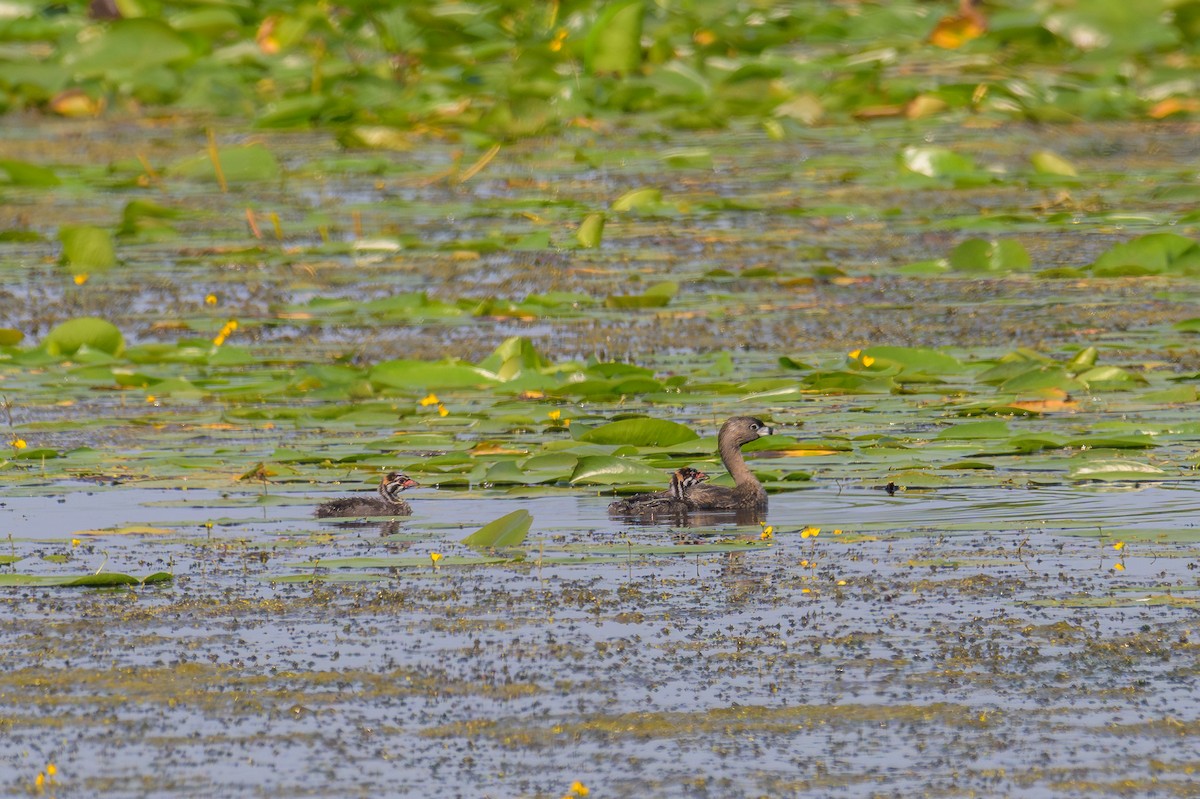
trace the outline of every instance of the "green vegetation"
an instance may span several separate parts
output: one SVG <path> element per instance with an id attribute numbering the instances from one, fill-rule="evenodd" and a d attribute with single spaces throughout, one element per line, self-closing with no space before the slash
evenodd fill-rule
<path id="1" fill-rule="evenodd" d="M 898 795 L 1192 795 L 1197 711 L 1180 686 L 1194 685 L 1200 368 L 1200 217 L 1195 157 L 1200 1 L 1057 0 L 770 2 L 765 0 L 331 3 L 115 0 L 113 19 L 89 18 L 88 4 L 12 1 L 0 5 L 0 640 L 6 640 L 0 786 L 15 795 L 458 795 L 476 789 L 510 796 L 827 795 L 885 790 Z M 748 464 L 772 493 L 768 520 L 705 514 L 642 526 L 606 516 L 612 496 L 664 487 L 669 471 L 694 465 L 727 486 L 713 435 L 727 416 L 761 415 L 776 432 L 745 447 Z M 311 509 L 334 492 L 368 495 L 390 469 L 416 477 L 411 517 L 316 520 Z"/>

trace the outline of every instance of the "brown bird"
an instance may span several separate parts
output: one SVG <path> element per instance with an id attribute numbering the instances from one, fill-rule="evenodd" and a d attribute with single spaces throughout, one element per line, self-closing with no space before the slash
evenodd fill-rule
<path id="1" fill-rule="evenodd" d="M 739 416 L 728 419 L 722 426 L 718 434 L 718 452 L 725 467 L 735 482 L 734 488 L 708 485 L 696 486 L 688 492 L 687 501 L 693 510 L 765 509 L 767 505 L 767 494 L 760 483 L 747 466 L 741 451 L 743 445 L 774 431 L 758 418 Z"/>
<path id="2" fill-rule="evenodd" d="M 410 515 L 412 511 L 411 506 L 399 496 L 405 490 L 420 484 L 402 473 L 390 472 L 383 477 L 378 488 L 379 498 L 371 497 L 348 497 L 331 500 L 321 504 L 315 511 L 315 515 L 322 518 L 337 517 L 394 516 Z"/>
<path id="3" fill-rule="evenodd" d="M 672 474 L 668 490 L 659 492 L 636 495 L 610 504 L 608 510 L 610 514 L 622 516 L 643 517 L 685 513 L 692 508 L 688 500 L 689 491 L 694 486 L 708 479 L 708 475 L 691 467 L 684 467 L 677 470 Z"/>

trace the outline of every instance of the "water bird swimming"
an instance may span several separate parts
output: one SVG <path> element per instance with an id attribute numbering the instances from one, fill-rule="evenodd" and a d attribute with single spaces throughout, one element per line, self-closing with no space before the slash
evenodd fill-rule
<path id="1" fill-rule="evenodd" d="M 773 429 L 755 417 L 736 416 L 727 420 L 718 431 L 718 452 L 725 467 L 735 482 L 734 488 L 709 485 L 694 486 L 688 493 L 686 501 L 693 510 L 765 509 L 767 505 L 767 495 L 761 484 L 746 465 L 741 449 L 742 445 L 773 433 Z"/>
<path id="2" fill-rule="evenodd" d="M 402 473 L 390 472 L 383 477 L 378 488 L 379 497 L 350 497 L 334 499 L 321 504 L 315 511 L 315 515 L 322 518 L 339 517 L 388 516 L 397 516 L 410 515 L 412 511 L 411 506 L 399 496 L 405 490 L 420 484 Z"/>
<path id="3" fill-rule="evenodd" d="M 708 475 L 691 467 L 683 467 L 673 473 L 670 480 L 669 488 L 665 491 L 637 495 L 609 504 L 608 513 L 615 515 L 644 517 L 686 513 L 692 507 L 688 500 L 689 493 L 692 487 L 708 479 Z"/>

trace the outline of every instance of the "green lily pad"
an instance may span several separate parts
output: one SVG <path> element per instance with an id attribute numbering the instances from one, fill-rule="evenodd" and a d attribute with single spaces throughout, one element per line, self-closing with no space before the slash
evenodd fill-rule
<path id="1" fill-rule="evenodd" d="M 63 246 L 63 260 L 74 272 L 83 273 L 105 270 L 118 264 L 111 234 L 107 231 L 93 226 L 62 226 L 59 231 L 59 237 Z"/>
<path id="2" fill-rule="evenodd" d="M 525 539 L 532 525 L 532 516 L 527 510 L 521 509 L 508 514 L 490 522 L 462 540 L 463 545 L 475 548 L 499 548 L 519 546 Z"/>
<path id="3" fill-rule="evenodd" d="M 655 469 L 631 459 L 611 456 L 594 455 L 580 458 L 579 462 L 570 479 L 571 484 L 614 485 L 636 483 L 662 486 L 665 491 L 670 478 L 664 471 Z"/>
<path id="4" fill-rule="evenodd" d="M 0 587 L 109 587 L 125 585 L 149 585 L 172 581 L 173 574 L 163 572 L 155 573 L 141 579 L 126 574 L 102 572 L 97 574 L 51 575 L 0 574 Z"/>
<path id="5" fill-rule="evenodd" d="M 111 355 L 119 355 L 124 349 L 124 339 L 119 329 L 108 321 L 93 317 L 83 317 L 64 322 L 51 329 L 42 343 L 48 354 L 56 356 L 71 356 L 77 354 L 82 347 Z"/>
<path id="6" fill-rule="evenodd" d="M 1163 479 L 1168 474 L 1164 470 L 1146 463 L 1120 459 L 1098 459 L 1079 464 L 1071 468 L 1069 475 L 1072 479 L 1079 480 L 1114 481 L 1139 481 Z"/>
<path id="7" fill-rule="evenodd" d="M 605 444 L 627 444 L 640 447 L 668 447 L 697 439 L 699 435 L 685 425 L 667 420 L 648 418 L 632 418 L 610 423 L 592 429 L 581 435 L 578 440 L 592 443 Z"/>

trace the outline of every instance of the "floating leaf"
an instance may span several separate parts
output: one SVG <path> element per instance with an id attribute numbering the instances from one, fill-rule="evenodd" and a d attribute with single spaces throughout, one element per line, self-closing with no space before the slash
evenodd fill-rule
<path id="1" fill-rule="evenodd" d="M 25 162 L 7 159 L 0 159 L 0 171 L 7 175 L 8 183 L 16 186 L 39 187 L 50 187 L 59 186 L 62 182 L 51 168 Z"/>
<path id="2" fill-rule="evenodd" d="M 795 359 L 789 356 L 781 356 L 778 360 L 779 365 L 786 369 L 804 371 L 810 371 L 813 367 L 806 363 Z"/>
<path id="3" fill-rule="evenodd" d="M 1080 448 L 1136 449 L 1156 447 L 1154 437 L 1144 434 L 1117 435 L 1113 434 L 1098 433 L 1074 438 L 1068 442 L 1068 446 Z"/>
<path id="4" fill-rule="evenodd" d="M 339 138 L 340 143 L 344 146 L 352 148 L 363 148 L 406 152 L 412 150 L 414 145 L 414 137 L 412 132 L 389 126 L 373 125 L 358 125 L 346 129 Z"/>
<path id="5" fill-rule="evenodd" d="M 582 456 L 569 481 L 574 484 L 614 485 L 636 483 L 655 485 L 661 484 L 665 490 L 669 481 L 669 476 L 662 470 L 654 469 L 631 459 L 612 456 Z"/>
<path id="6" fill-rule="evenodd" d="M 1075 374 L 1091 369 L 1095 364 L 1098 357 L 1098 350 L 1094 347 L 1086 347 L 1077 352 L 1066 365 L 1068 371 Z"/>
<path id="7" fill-rule="evenodd" d="M 1133 385 L 1145 385 L 1148 381 L 1144 376 L 1116 366 L 1103 366 L 1092 368 L 1076 376 L 1077 379 L 1086 384 L 1091 391 L 1110 390 L 1121 390 L 1126 389 Z"/>
<path id="8" fill-rule="evenodd" d="M 1138 481 L 1163 479 L 1167 472 L 1149 464 L 1129 460 L 1107 459 L 1098 459 L 1072 467 L 1068 475 L 1073 479 L 1080 480 L 1115 481 Z"/>
<path id="9" fill-rule="evenodd" d="M 54 356 L 73 356 L 83 347 L 113 355 L 119 355 L 124 349 L 124 341 L 120 330 L 110 322 L 96 317 L 82 317 L 64 322 L 53 328 L 42 342 L 46 352 Z"/>
<path id="10" fill-rule="evenodd" d="M 953 177 L 976 172 L 976 166 L 971 159 L 946 148 L 933 146 L 919 147 L 910 145 L 901 152 L 901 162 L 904 168 L 914 173 L 934 178 Z"/>
<path id="11" fill-rule="evenodd" d="M 610 0 L 591 28 L 585 43 L 585 63 L 589 71 L 595 74 L 617 73 L 622 75 L 631 73 L 638 69 L 642 61 L 641 39 L 645 5 L 644 0 Z"/>
<path id="12" fill-rule="evenodd" d="M 180 216 L 180 212 L 175 209 L 167 207 L 145 200 L 134 200 L 126 204 L 122 216 L 122 224 L 118 232 L 122 236 L 138 236 L 162 239 L 176 235 L 175 228 L 166 221 Z"/>
<path id="13" fill-rule="evenodd" d="M 222 147 L 218 151 L 218 157 L 221 173 L 227 182 L 241 182 L 272 181 L 280 177 L 282 170 L 274 154 L 262 144 Z M 171 174 L 188 179 L 197 180 L 217 180 L 217 171 L 208 152 L 178 162 L 170 168 Z"/>
<path id="14" fill-rule="evenodd" d="M 51 576 L 20 574 L 0 574 L 0 586 L 7 587 L 110 587 L 124 585 L 148 585 L 172 581 L 173 574 L 163 572 L 155 573 L 141 579 L 126 574 L 102 572 L 97 574 L 55 575 Z"/>
<path id="15" fill-rule="evenodd" d="M 1114 246 L 1100 256 L 1089 268 L 1096 274 L 1103 276 L 1119 276 L 1149 274 L 1159 274 L 1169 271 L 1200 271 L 1200 246 L 1192 239 L 1172 233 L 1152 233 Z"/>
<path id="16" fill-rule="evenodd" d="M 814 391 L 825 393 L 862 394 L 877 393 L 889 393 L 899 388 L 892 376 L 848 371 L 836 371 L 832 372 L 815 372 L 802 378 L 803 385 Z"/>
<path id="17" fill-rule="evenodd" d="M 0 346 L 10 347 L 19 344 L 24 338 L 24 333 L 19 330 L 7 328 L 0 328 Z"/>
<path id="18" fill-rule="evenodd" d="M 482 386 L 497 383 L 497 376 L 473 365 L 452 363 L 434 363 L 404 360 L 383 361 L 371 369 L 368 376 L 371 382 L 379 386 L 406 389 L 437 389 Z"/>
<path id="19" fill-rule="evenodd" d="M 667 281 L 650 286 L 642 295 L 615 295 L 607 297 L 605 301 L 605 306 L 611 308 L 649 308 L 666 306 L 678 291 L 678 283 Z"/>
<path id="20" fill-rule="evenodd" d="M 950 440 L 1005 439 L 1012 435 L 1012 431 L 1006 422 L 997 420 L 959 424 L 946 428 L 937 433 L 937 439 Z"/>
<path id="21" fill-rule="evenodd" d="M 687 168 L 710 169 L 714 166 L 712 152 L 707 148 L 698 147 L 671 150 L 664 153 L 660 156 L 660 160 L 674 168 Z"/>
<path id="22" fill-rule="evenodd" d="M 182 61 L 192 56 L 192 51 L 184 38 L 169 26 L 157 20 L 148 18 L 114 20 L 95 36 L 79 37 L 77 46 L 64 54 L 63 61 L 75 75 L 86 77 L 97 76 L 135 78 L 153 68 Z"/>
<path id="23" fill-rule="evenodd" d="M 955 357 L 936 350 L 925 348 L 890 346 L 873 346 L 863 350 L 861 354 L 874 358 L 878 365 L 885 367 L 891 364 L 898 366 L 905 372 L 915 372 L 933 375 L 943 375 L 956 374 L 965 371 L 966 366 Z"/>
<path id="24" fill-rule="evenodd" d="M 73 271 L 83 273 L 111 268 L 118 263 L 111 234 L 106 230 L 92 226 L 62 226 L 59 231 L 59 237 L 63 247 L 63 260 Z"/>
<path id="25" fill-rule="evenodd" d="M 662 195 L 661 190 L 654 188 L 642 188 L 629 191 L 611 203 L 612 210 L 618 212 L 653 210 L 662 204 Z"/>
<path id="26" fill-rule="evenodd" d="M 1182 385 L 1160 391 L 1144 393 L 1138 398 L 1140 402 L 1155 404 L 1179 404 L 1196 402 L 1200 395 L 1194 385 Z"/>
<path id="27" fill-rule="evenodd" d="M 627 444 L 641 447 L 645 446 L 666 447 L 698 439 L 699 435 L 685 425 L 668 420 L 648 418 L 634 418 L 621 420 L 596 427 L 580 436 L 581 441 L 603 444 Z"/>
<path id="28" fill-rule="evenodd" d="M 576 237 L 581 247 L 590 249 L 599 248 L 605 223 L 605 217 L 603 213 L 591 213 L 586 216 L 578 229 Z"/>
<path id="29" fill-rule="evenodd" d="M 1064 368 L 1060 366 L 1037 366 L 1005 381 L 1000 386 L 1000 390 L 1006 393 L 1020 394 L 1051 389 L 1060 389 L 1067 392 L 1080 391 L 1086 388 L 1083 384 L 1069 376 Z"/>
<path id="30" fill-rule="evenodd" d="M 1018 242 L 1010 239 L 995 241 L 987 241 L 980 239 L 968 239 L 957 246 L 950 255 L 949 264 L 953 270 L 967 272 L 1007 272 L 1028 270 L 1032 264 L 1026 249 Z"/>
<path id="31" fill-rule="evenodd" d="M 1037 151 L 1031 155 L 1030 160 L 1037 174 L 1074 177 L 1078 175 L 1077 169 L 1068 161 L 1055 153 L 1048 151 Z"/>
<path id="32" fill-rule="evenodd" d="M 487 548 L 515 547 L 523 543 L 531 527 L 533 518 L 527 510 L 520 509 L 490 522 L 462 540 L 462 544 L 470 547 Z"/>

